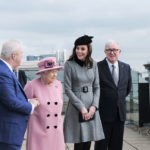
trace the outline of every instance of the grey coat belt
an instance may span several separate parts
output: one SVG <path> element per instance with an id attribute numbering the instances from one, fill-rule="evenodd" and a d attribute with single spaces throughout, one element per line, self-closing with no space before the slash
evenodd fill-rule
<path id="1" fill-rule="evenodd" d="M 84 92 L 82 93 L 92 92 L 93 91 L 93 87 L 89 86 L 82 86 L 84 87 L 79 87 L 75 88 L 75 87 L 71 90 L 74 92 Z"/>

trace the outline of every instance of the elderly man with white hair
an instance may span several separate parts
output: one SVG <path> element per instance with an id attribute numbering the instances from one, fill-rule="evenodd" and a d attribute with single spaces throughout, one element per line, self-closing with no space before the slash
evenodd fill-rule
<path id="1" fill-rule="evenodd" d="M 19 66 L 21 62 L 22 56 L 22 46 L 19 42 L 14 40 L 10 40 L 3 44 L 1 52 L 0 65 L 0 150 L 20 150 L 23 141 L 28 119 L 30 114 L 33 112 L 34 108 L 38 106 L 39 102 L 35 99 L 30 99 L 29 103 L 28 100 L 23 90 L 23 89 L 18 80 L 13 72 L 13 70 Z"/>
<path id="2" fill-rule="evenodd" d="M 118 43 L 114 40 L 110 40 L 106 43 L 104 53 L 105 51 L 106 58 L 98 63 L 99 76 L 100 82 L 100 98 L 99 109 L 100 115 L 102 122 L 105 136 L 105 140 L 97 141 L 95 145 L 95 150 L 122 150 L 123 140 L 124 127 L 124 123 L 126 118 L 126 103 L 125 99 L 128 94 L 129 94 L 131 87 L 131 73 L 130 66 L 127 64 L 118 60 L 119 57 L 121 53 L 121 50 Z"/>

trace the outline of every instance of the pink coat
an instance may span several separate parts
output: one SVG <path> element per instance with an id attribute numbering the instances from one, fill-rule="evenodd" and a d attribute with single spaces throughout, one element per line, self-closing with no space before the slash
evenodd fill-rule
<path id="1" fill-rule="evenodd" d="M 62 91 L 62 87 L 61 83 L 57 80 L 55 81 L 50 85 L 45 85 L 41 82 L 40 78 L 29 81 L 25 87 L 25 92 L 28 98 L 38 98 L 40 105 L 36 108 L 35 109 L 33 113 L 30 117 L 28 124 L 27 133 L 27 141 L 26 150 L 65 150 L 64 138 L 63 131 L 63 124 L 61 115 L 63 103 Z"/>

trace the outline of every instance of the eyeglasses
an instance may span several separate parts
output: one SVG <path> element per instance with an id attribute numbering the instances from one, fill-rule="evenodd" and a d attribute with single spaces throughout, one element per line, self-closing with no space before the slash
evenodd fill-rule
<path id="1" fill-rule="evenodd" d="M 118 52 L 120 49 L 106 49 L 105 51 L 109 52 L 109 53 L 113 52 L 114 53 Z"/>

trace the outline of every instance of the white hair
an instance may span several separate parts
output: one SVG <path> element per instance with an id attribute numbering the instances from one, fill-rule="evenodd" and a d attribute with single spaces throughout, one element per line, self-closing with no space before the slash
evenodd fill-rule
<path id="1" fill-rule="evenodd" d="M 108 40 L 105 45 L 105 50 L 107 46 L 115 44 L 119 46 L 117 47 L 120 48 L 120 47 L 119 43 L 114 40 Z"/>
<path id="2" fill-rule="evenodd" d="M 18 41 L 14 40 L 10 40 L 6 42 L 5 42 L 2 47 L 1 54 L 1 56 L 6 58 L 10 58 L 11 54 L 15 53 L 21 49 L 22 47 L 21 43 Z"/>

